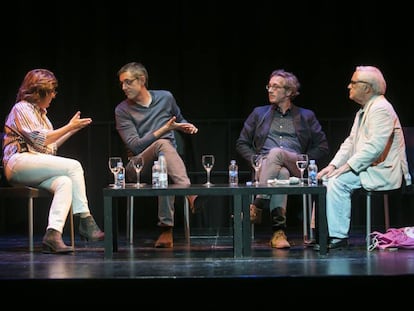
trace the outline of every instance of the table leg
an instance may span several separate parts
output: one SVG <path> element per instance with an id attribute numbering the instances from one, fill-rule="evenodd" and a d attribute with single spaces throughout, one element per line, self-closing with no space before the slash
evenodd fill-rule
<path id="1" fill-rule="evenodd" d="M 184 225 L 185 239 L 188 245 L 189 243 L 190 245 L 190 217 L 189 212 L 190 214 L 189 207 L 189 202 L 187 198 L 187 196 L 183 196 L 184 204 Z"/>
<path id="2" fill-rule="evenodd" d="M 242 203 L 241 196 L 239 195 L 234 195 L 233 198 L 233 211 L 234 215 L 233 222 L 233 245 L 234 257 L 237 258 L 243 257 L 243 238 L 242 233 L 243 235 L 242 226 Z"/>
<path id="3" fill-rule="evenodd" d="M 104 242 L 104 258 L 107 259 L 112 259 L 113 255 L 113 238 L 112 207 L 112 197 L 105 196 L 104 199 L 104 229 L 105 233 Z"/>
<path id="4" fill-rule="evenodd" d="M 318 234 L 319 236 L 318 241 L 320 248 L 320 252 L 319 250 L 320 255 L 326 255 L 327 253 L 327 246 L 328 232 L 327 228 L 326 209 L 326 196 L 324 195 L 319 194 L 318 197 L 317 216 L 318 214 L 318 229 L 319 227 Z"/>
<path id="5" fill-rule="evenodd" d="M 242 221 L 243 247 L 243 257 L 247 257 L 252 255 L 252 235 L 251 231 L 250 212 L 250 195 L 243 195 L 242 200 L 242 214 L 243 216 Z"/>

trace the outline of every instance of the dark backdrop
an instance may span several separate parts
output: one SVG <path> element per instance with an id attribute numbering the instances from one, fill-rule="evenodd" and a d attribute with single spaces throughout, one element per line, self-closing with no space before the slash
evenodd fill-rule
<path id="1" fill-rule="evenodd" d="M 1 46 L 0 97 L 2 117 L 13 102 L 19 85 L 25 73 L 30 69 L 44 67 L 53 70 L 60 81 L 59 94 L 49 111 L 54 121 L 67 120 L 77 108 L 97 121 L 113 120 L 113 107 L 124 97 L 118 85 L 116 72 L 127 61 L 141 61 L 148 67 L 150 88 L 172 90 L 188 119 L 215 118 L 245 118 L 254 106 L 266 103 L 267 98 L 264 86 L 272 69 L 281 68 L 295 72 L 302 83 L 302 93 L 297 99 L 298 104 L 315 110 L 320 118 L 350 117 L 358 107 L 349 101 L 346 87 L 356 65 L 369 64 L 378 66 L 383 72 L 388 84 L 387 95 L 401 115 L 403 123 L 413 123 L 409 105 L 413 65 L 413 24 L 408 7 L 396 1 L 383 6 L 376 1 L 316 1 L 308 2 L 255 1 L 248 4 L 228 4 L 224 1 L 193 2 L 195 1 L 173 1 L 162 2 L 136 1 L 123 1 L 110 5 L 69 2 L 14 1 L 8 9 L 2 7 L 0 20 Z"/>
<path id="2" fill-rule="evenodd" d="M 296 100 L 297 104 L 314 110 L 328 128 L 331 147 L 335 149 L 348 132 L 349 121 L 359 107 L 348 99 L 347 85 L 356 66 L 362 64 L 379 66 L 388 82 L 387 98 L 394 104 L 404 126 L 412 126 L 414 122 L 411 106 L 413 55 L 412 41 L 413 25 L 408 5 L 395 1 L 381 5 L 376 1 L 316 1 L 308 2 L 254 1 L 247 4 L 218 1 L 183 1 L 118 1 L 108 5 L 83 2 L 14 1 L 0 11 L 1 54 L 0 59 L 0 119 L 4 119 L 14 101 L 17 90 L 26 72 L 35 68 L 47 68 L 53 71 L 59 79 L 59 93 L 49 109 L 49 116 L 56 127 L 64 125 L 77 110 L 94 119 L 94 127 L 76 135 L 61 150 L 62 154 L 78 158 L 85 166 L 89 192 L 93 204 L 101 205 L 101 189 L 111 178 L 106 163 L 107 157 L 123 150 L 112 127 L 114 107 L 124 98 L 117 79 L 117 70 L 128 61 L 140 61 L 148 68 L 150 88 L 172 90 L 186 119 L 200 124 L 199 139 L 191 145 L 198 148 L 197 154 L 208 151 L 217 154 L 220 159 L 218 169 L 225 170 L 230 157 L 234 158 L 234 142 L 243 121 L 255 106 L 267 103 L 267 94 L 264 87 L 272 70 L 282 68 L 294 72 L 302 83 L 301 93 Z M 220 122 L 225 127 L 217 129 L 214 122 Z M 227 120 L 238 120 L 226 127 Z"/>

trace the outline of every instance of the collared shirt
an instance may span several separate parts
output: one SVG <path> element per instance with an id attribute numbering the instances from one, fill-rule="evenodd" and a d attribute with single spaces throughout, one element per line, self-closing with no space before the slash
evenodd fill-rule
<path id="1" fill-rule="evenodd" d="M 301 149 L 299 141 L 297 137 L 293 122 L 293 119 L 290 108 L 283 114 L 279 108 L 275 109 L 273 118 L 269 132 L 262 149 L 262 153 L 267 154 L 271 149 L 275 147 L 279 147 L 293 152 L 300 153 Z"/>
<path id="2" fill-rule="evenodd" d="M 55 143 L 45 146 L 46 136 L 49 131 L 53 130 L 53 126 L 47 116 L 47 111 L 38 107 L 37 105 L 24 101 L 20 101 L 13 106 L 6 120 L 4 130 L 5 134 L 3 142 L 3 165 L 6 166 L 8 161 L 15 153 L 22 152 L 22 148 L 21 147 L 24 142 L 27 145 L 28 151 L 50 154 L 56 154 L 57 146 Z"/>

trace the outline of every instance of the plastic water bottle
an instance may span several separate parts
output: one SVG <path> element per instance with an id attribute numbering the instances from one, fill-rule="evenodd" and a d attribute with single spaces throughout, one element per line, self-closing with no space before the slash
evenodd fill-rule
<path id="1" fill-rule="evenodd" d="M 317 176 L 318 172 L 318 168 L 315 161 L 313 159 L 309 161 L 308 170 L 308 186 L 317 186 L 318 184 Z"/>
<path id="2" fill-rule="evenodd" d="M 154 161 L 154 163 L 152 167 L 152 186 L 157 188 L 160 187 L 159 176 L 160 171 L 160 167 L 158 163 L 158 161 Z"/>
<path id="3" fill-rule="evenodd" d="M 159 186 L 162 188 L 167 188 L 168 186 L 168 181 L 167 162 L 165 156 L 163 152 L 160 152 L 159 155 L 158 159 L 158 163 L 160 168 L 159 175 Z"/>
<path id="4" fill-rule="evenodd" d="M 125 169 L 123 165 L 123 162 L 118 162 L 117 164 L 118 172 L 117 170 L 116 187 L 119 188 L 125 188 Z"/>
<path id="5" fill-rule="evenodd" d="M 229 176 L 229 185 L 232 186 L 237 186 L 238 184 L 238 165 L 237 165 L 235 160 L 231 160 L 229 167 L 229 172 L 228 170 Z"/>

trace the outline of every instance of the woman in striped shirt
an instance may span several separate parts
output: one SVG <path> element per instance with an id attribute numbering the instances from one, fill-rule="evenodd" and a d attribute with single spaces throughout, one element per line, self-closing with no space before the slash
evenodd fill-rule
<path id="1" fill-rule="evenodd" d="M 79 161 L 57 155 L 57 149 L 72 135 L 92 122 L 92 118 L 81 118 L 79 110 L 67 124 L 55 130 L 47 115 L 47 109 L 57 94 L 58 80 L 51 71 L 44 69 L 34 69 L 27 73 L 19 89 L 16 101 L 6 119 L 4 130 L 5 134 L 3 140 L 3 164 L 7 180 L 12 184 L 20 184 L 37 187 L 44 188 L 53 193 L 53 198 L 50 208 L 47 229 L 42 242 L 43 252 L 59 254 L 73 252 L 72 247 L 66 246 L 62 239 L 62 233 L 71 205 L 74 214 L 80 216 L 79 235 L 84 239 L 91 241 L 104 240 L 104 234 L 97 225 L 89 210 L 83 168 Z"/>

